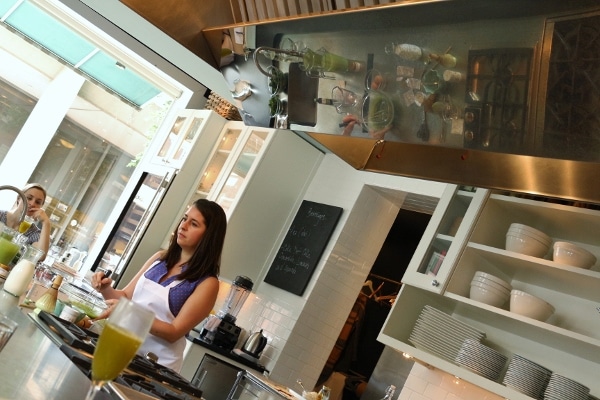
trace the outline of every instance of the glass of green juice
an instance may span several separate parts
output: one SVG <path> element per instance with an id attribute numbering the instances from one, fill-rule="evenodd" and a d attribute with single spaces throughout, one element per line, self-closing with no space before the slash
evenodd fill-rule
<path id="1" fill-rule="evenodd" d="M 0 232 L 0 263 L 8 266 L 16 256 L 20 249 L 20 245 L 14 241 L 18 234 L 19 233 L 5 226 L 3 226 Z"/>
<path id="2" fill-rule="evenodd" d="M 98 339 L 92 362 L 92 380 L 90 389 L 85 400 L 91 400 L 102 388 L 104 384 L 116 378 L 129 364 L 148 334 L 154 318 L 153 312 L 125 298 L 121 298 L 110 315 Z"/>

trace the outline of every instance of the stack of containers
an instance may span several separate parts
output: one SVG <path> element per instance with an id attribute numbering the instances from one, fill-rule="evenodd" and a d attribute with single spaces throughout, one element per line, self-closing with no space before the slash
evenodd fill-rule
<path id="1" fill-rule="evenodd" d="M 476 271 L 470 285 L 470 298 L 477 301 L 496 307 L 502 307 L 507 301 L 510 298 L 512 287 L 509 283 L 491 274 L 480 271 Z"/>
<path id="2" fill-rule="evenodd" d="M 552 244 L 552 238 L 543 232 L 529 226 L 517 223 L 512 223 L 509 228 L 506 234 L 506 250 L 507 250 L 530 256 L 543 258 L 547 254 Z"/>

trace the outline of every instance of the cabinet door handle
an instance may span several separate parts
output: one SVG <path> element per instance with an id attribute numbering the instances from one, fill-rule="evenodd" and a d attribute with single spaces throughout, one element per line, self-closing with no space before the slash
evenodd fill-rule
<path id="1" fill-rule="evenodd" d="M 439 286 L 439 282 L 438 281 L 434 279 L 431 283 L 432 286 L 437 287 Z"/>

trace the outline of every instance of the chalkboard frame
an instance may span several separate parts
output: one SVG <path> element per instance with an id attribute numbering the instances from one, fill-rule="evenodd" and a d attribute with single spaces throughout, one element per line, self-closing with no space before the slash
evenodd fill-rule
<path id="1" fill-rule="evenodd" d="M 265 282 L 302 297 L 305 290 L 342 214 L 344 208 L 314 202 L 304 199 L 276 255 L 264 280 Z"/>

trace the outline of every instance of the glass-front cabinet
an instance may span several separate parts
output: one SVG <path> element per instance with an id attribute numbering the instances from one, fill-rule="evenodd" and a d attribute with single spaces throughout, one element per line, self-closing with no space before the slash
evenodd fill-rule
<path id="1" fill-rule="evenodd" d="M 230 216 L 235 203 L 244 189 L 256 166 L 256 162 L 264 152 L 272 135 L 272 129 L 257 128 L 251 127 L 245 131 L 242 143 L 240 143 L 239 150 L 231 158 L 227 173 L 222 176 L 219 186 L 215 194 L 214 200 L 222 206 L 228 216 Z"/>
<path id="2" fill-rule="evenodd" d="M 201 198 L 207 198 L 214 186 L 221 172 L 230 156 L 233 149 L 245 128 L 244 124 L 240 122 L 229 122 L 224 128 L 208 163 L 202 174 L 196 190 L 195 194 L 192 198 L 191 202 Z"/>
<path id="3" fill-rule="evenodd" d="M 273 130 L 263 128 L 247 127 L 241 122 L 227 122 L 223 129 L 208 163 L 200 175 L 200 180 L 196 187 L 196 190 L 190 199 L 188 205 L 201 198 L 207 198 L 220 204 L 229 217 L 235 203 L 245 186 L 255 167 L 255 163 L 260 157 L 266 148 Z"/>
<path id="4" fill-rule="evenodd" d="M 187 157 L 190 153 L 195 142 L 204 128 L 206 121 L 206 116 L 201 114 L 196 110 L 188 109 L 180 112 L 170 130 L 169 134 L 161 146 L 154 158 L 155 163 L 178 169 L 182 167 Z"/>
<path id="5" fill-rule="evenodd" d="M 403 278 L 404 283 L 412 285 L 438 293 L 442 292 L 445 288 L 453 266 L 457 258 L 461 253 L 466 239 L 475 221 L 488 194 L 487 190 L 468 187 L 460 187 L 456 185 L 449 185 L 441 197 L 435 210 Z"/>

